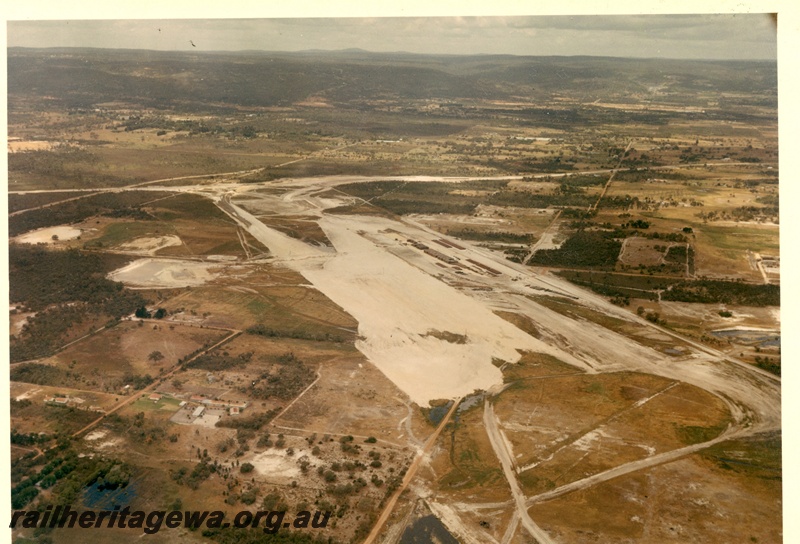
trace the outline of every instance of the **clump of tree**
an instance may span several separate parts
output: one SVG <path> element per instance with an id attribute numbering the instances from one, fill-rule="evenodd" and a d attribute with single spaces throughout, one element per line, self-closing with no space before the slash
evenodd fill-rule
<path id="1" fill-rule="evenodd" d="M 142 319 L 146 319 L 151 318 L 160 319 L 164 318 L 168 314 L 167 310 L 163 308 L 159 308 L 154 312 L 150 312 L 146 306 L 142 305 L 134 312 L 135 317 Z"/>
<path id="2" fill-rule="evenodd" d="M 144 412 L 139 412 L 132 417 L 113 414 L 107 417 L 106 422 L 115 432 L 126 435 L 131 438 L 134 442 L 142 444 L 151 444 L 156 442 L 160 442 L 168 438 L 166 428 L 162 422 L 148 420 L 145 416 Z"/>
<path id="3" fill-rule="evenodd" d="M 535 242 L 535 236 L 528 234 L 520 234 L 502 231 L 480 231 L 469 228 L 461 229 L 449 229 L 447 232 L 448 235 L 464 239 L 482 241 L 491 241 L 509 243 L 529 244 Z"/>
<path id="4" fill-rule="evenodd" d="M 774 360 L 769 357 L 764 357 L 756 356 L 755 359 L 756 365 L 760 368 L 767 371 L 779 376 L 781 375 L 781 367 L 780 360 Z"/>
<path id="5" fill-rule="evenodd" d="M 21 302 L 32 311 L 38 311 L 54 304 L 78 301 L 101 305 L 124 290 L 122 284 L 106 279 L 104 274 L 110 271 L 105 262 L 99 255 L 86 254 L 74 249 L 63 251 L 49 250 L 39 246 L 15 245 L 9 247 L 10 300 Z"/>
<path id="6" fill-rule="evenodd" d="M 666 324 L 666 321 L 661 318 L 659 312 L 647 312 L 644 317 L 649 321 L 655 324 L 662 325 L 662 326 Z"/>
<path id="7" fill-rule="evenodd" d="M 533 256 L 530 263 L 538 266 L 570 267 L 613 268 L 615 264 L 622 245 L 620 241 L 610 237 L 604 232 L 583 230 L 577 232 L 564 242 L 560 248 L 556 249 L 539 250 Z"/>
<path id="8" fill-rule="evenodd" d="M 197 357 L 186 365 L 187 368 L 194 368 L 212 371 L 219 371 L 228 370 L 246 365 L 252 359 L 253 352 L 242 353 L 237 356 L 231 356 L 226 352 L 221 353 L 217 352 L 213 352 Z"/>
<path id="9" fill-rule="evenodd" d="M 627 210 L 641 207 L 641 203 L 638 197 L 629 195 L 619 196 L 612 196 L 606 195 L 600 200 L 599 207 L 604 208 L 622 209 Z"/>
<path id="10" fill-rule="evenodd" d="M 11 358 L 14 362 L 43 357 L 49 355 L 66 342 L 67 335 L 75 326 L 89 328 L 98 318 L 113 321 L 131 313 L 134 309 L 144 304 L 144 299 L 140 293 L 125 289 L 122 284 L 106 279 L 105 274 L 120 262 L 111 263 L 98 255 L 81 253 L 77 250 L 54 251 L 35 246 L 21 245 L 10 245 L 9 251 L 10 299 L 21 303 L 27 310 L 37 312 L 35 316 L 30 317 L 19 335 L 11 337 Z"/>
<path id="11" fill-rule="evenodd" d="M 126 372 L 118 382 L 118 386 L 130 385 L 133 389 L 138 390 L 142 389 L 153 383 L 154 379 L 150 374 L 140 375 Z"/>
<path id="12" fill-rule="evenodd" d="M 85 456 L 81 457 L 72 449 L 68 440 L 60 440 L 55 446 L 44 451 L 43 456 L 17 458 L 12 463 L 12 484 L 11 495 L 13 508 L 23 508 L 39 495 L 40 490 L 49 490 L 48 502 L 55 505 L 75 504 L 87 487 L 96 485 L 98 489 L 116 489 L 127 486 L 133 478 L 135 471 L 133 466 L 116 459 Z"/>
<path id="13" fill-rule="evenodd" d="M 185 485 L 192 489 L 197 489 L 201 483 L 207 479 L 219 469 L 217 463 L 211 463 L 207 457 L 203 456 L 199 462 L 189 471 L 185 466 L 170 472 L 173 481 L 181 485 Z"/>
<path id="14" fill-rule="evenodd" d="M 225 418 L 218 421 L 215 426 L 238 429 L 244 429 L 256 431 L 260 430 L 262 427 L 268 423 L 280 412 L 281 408 L 277 408 L 260 413 L 241 416 L 234 418 Z"/>
<path id="15" fill-rule="evenodd" d="M 98 193 L 76 200 L 61 203 L 45 208 L 33 210 L 9 218 L 9 235 L 15 236 L 35 229 L 79 222 L 91 217 L 99 215 L 107 215 L 113 217 L 131 217 L 136 219 L 153 220 L 152 216 L 140 208 L 144 203 L 172 195 L 168 192 L 126 191 L 119 193 Z M 9 155 L 11 163 L 11 158 L 31 154 L 29 153 L 17 153 Z"/>
<path id="16" fill-rule="evenodd" d="M 633 220 L 622 224 L 622 228 L 644 229 L 648 229 L 650 225 L 648 221 L 641 219 L 636 219 L 638 220 Z"/>
<path id="17" fill-rule="evenodd" d="M 53 438 L 51 435 L 44 433 L 20 433 L 13 429 L 12 428 L 10 435 L 10 440 L 12 444 L 27 446 L 38 444 L 43 444 L 48 442 Z"/>
<path id="18" fill-rule="evenodd" d="M 291 399 L 315 380 L 315 372 L 292 353 L 288 352 L 276 357 L 277 368 L 273 368 L 268 371 L 263 372 L 254 379 L 249 386 L 239 388 L 242 392 L 253 398 L 260 399 L 266 399 L 274 397 L 284 400 Z"/>
<path id="19" fill-rule="evenodd" d="M 771 284 L 751 284 L 738 281 L 712 280 L 697 280 L 681 282 L 672 286 L 662 294 L 662 298 L 669 301 L 711 303 L 717 303 L 729 305 L 760 306 L 780 306 L 780 286 Z"/>
<path id="20" fill-rule="evenodd" d="M 10 374 L 10 380 L 15 381 L 43 385 L 63 385 L 66 380 L 65 371 L 54 366 L 37 363 L 26 363 L 12 367 Z"/>
<path id="21" fill-rule="evenodd" d="M 148 360 L 154 362 L 159 362 L 165 358 L 162 352 L 156 350 L 151 352 L 148 356 Z"/>
<path id="22" fill-rule="evenodd" d="M 487 199 L 487 203 L 492 205 L 531 208 L 547 208 L 551 206 L 562 206 L 587 208 L 594 203 L 594 197 L 585 193 L 582 188 L 563 183 L 552 193 L 548 194 L 517 190 L 507 190 L 498 192 L 492 195 Z"/>

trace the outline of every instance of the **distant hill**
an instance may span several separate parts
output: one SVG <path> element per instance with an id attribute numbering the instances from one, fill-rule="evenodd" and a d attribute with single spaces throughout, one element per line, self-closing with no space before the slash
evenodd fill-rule
<path id="1" fill-rule="evenodd" d="M 148 106 L 183 108 L 239 106 L 249 107 L 286 106 L 315 96 L 338 106 L 379 99 L 430 99 L 434 100 L 489 99 L 505 100 L 519 97 L 548 100 L 556 92 L 587 99 L 643 94 L 658 102 L 665 96 L 698 93 L 745 93 L 763 97 L 768 103 L 777 102 L 777 67 L 775 62 L 741 61 L 711 61 L 585 57 L 521 57 L 505 55 L 464 56 L 440 56 L 405 53 L 372 53 L 360 50 L 335 51 L 206 53 L 92 49 L 37 49 L 9 48 L 8 53 L 8 89 L 10 106 L 17 97 L 50 97 L 69 107 L 89 107 L 102 102 L 123 101 Z"/>

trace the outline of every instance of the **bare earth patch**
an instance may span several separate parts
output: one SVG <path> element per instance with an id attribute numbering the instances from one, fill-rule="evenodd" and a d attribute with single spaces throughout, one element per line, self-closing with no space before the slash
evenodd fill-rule
<path id="1" fill-rule="evenodd" d="M 57 226 L 37 230 L 18 236 L 13 240 L 19 243 L 37 244 L 41 243 L 50 244 L 56 243 L 57 241 L 74 239 L 80 236 L 82 231 L 76 228 L 67 226 Z"/>
<path id="2" fill-rule="evenodd" d="M 137 260 L 124 267 L 111 272 L 108 277 L 112 280 L 119 281 L 132 288 L 167 288 L 196 286 L 201 285 L 216 278 L 221 272 L 220 265 L 200 262 L 166 259 L 157 259 L 148 258 Z"/>
<path id="3" fill-rule="evenodd" d="M 123 244 L 119 246 L 119 250 L 137 253 L 145 253 L 150 255 L 154 255 L 161 249 L 169 247 L 182 245 L 182 241 L 178 236 L 172 235 L 166 236 L 139 238 Z"/>

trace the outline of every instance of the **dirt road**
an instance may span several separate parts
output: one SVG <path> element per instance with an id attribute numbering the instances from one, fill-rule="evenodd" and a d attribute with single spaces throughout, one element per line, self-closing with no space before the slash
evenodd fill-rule
<path id="1" fill-rule="evenodd" d="M 705 449 L 716 444 L 736 437 L 746 433 L 739 431 L 726 431 L 716 438 L 709 441 L 692 445 L 621 465 L 613 468 L 570 483 L 532 497 L 527 499 L 526 506 L 531 506 L 537 503 L 548 501 L 568 493 L 589 488 L 600 483 L 634 472 L 671 462 Z"/>
<path id="2" fill-rule="evenodd" d="M 494 451 L 501 463 L 505 477 L 510 487 L 516 506 L 516 515 L 524 528 L 541 544 L 554 544 L 554 542 L 546 532 L 535 523 L 528 513 L 528 507 L 525 496 L 521 489 L 517 479 L 511 454 L 508 450 L 498 428 L 492 404 L 487 398 L 484 405 L 484 414 L 483 419 L 486 431 Z"/>
<path id="3" fill-rule="evenodd" d="M 552 220 L 540 237 L 531 247 L 523 262 L 526 266 L 535 253 L 545 244 L 551 245 L 558 223 L 558 219 L 560 216 L 562 210 L 559 209 L 554 215 Z"/>
<path id="4" fill-rule="evenodd" d="M 426 441 L 424 446 L 418 450 L 417 454 L 407 471 L 401 484 L 387 502 L 381 515 L 371 531 L 364 541 L 364 544 L 372 544 L 375 540 L 391 514 L 400 496 L 413 479 L 419 467 L 433 447 L 438 437 L 453 415 L 462 399 L 455 400 L 451 408 L 442 420 L 436 430 Z"/>

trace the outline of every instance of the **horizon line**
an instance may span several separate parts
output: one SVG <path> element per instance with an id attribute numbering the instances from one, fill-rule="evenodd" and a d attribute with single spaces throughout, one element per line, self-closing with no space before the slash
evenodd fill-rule
<path id="1" fill-rule="evenodd" d="M 64 46 L 6 46 L 7 52 L 14 50 L 61 50 L 65 49 L 78 50 L 168 53 L 203 54 L 281 53 L 286 54 L 299 54 L 320 53 L 324 54 L 349 53 L 361 53 L 373 55 L 405 55 L 425 57 L 501 57 L 524 58 L 585 58 L 635 60 L 653 60 L 735 62 L 773 62 L 777 64 L 777 57 L 751 58 L 681 57 L 652 56 L 646 57 L 627 57 L 608 55 L 595 55 L 588 53 L 572 55 L 544 55 L 501 53 L 425 53 L 400 50 L 396 51 L 376 51 L 359 48 L 327 49 L 278 50 L 272 49 L 225 49 L 203 50 L 179 49 L 159 49 L 62 45 Z"/>

